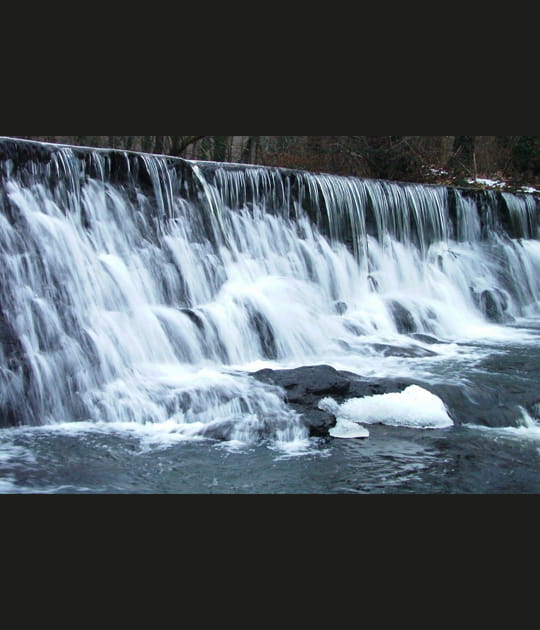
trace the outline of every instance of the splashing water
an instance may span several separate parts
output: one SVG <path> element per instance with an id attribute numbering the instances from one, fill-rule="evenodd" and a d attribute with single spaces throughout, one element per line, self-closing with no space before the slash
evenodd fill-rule
<path id="1" fill-rule="evenodd" d="M 45 160 L 20 163 L 6 158 L 0 165 L 0 423 L 4 425 L 54 425 L 69 422 L 118 423 L 171 428 L 184 438 L 212 438 L 247 444 L 266 440 L 287 450 L 307 443 L 308 432 L 299 414 L 285 404 L 282 392 L 247 375 L 256 367 L 300 366 L 325 363 L 358 372 L 395 367 L 380 347 L 425 348 L 413 335 L 428 335 L 439 341 L 452 342 L 509 334 L 502 325 L 538 314 L 540 295 L 540 251 L 537 198 L 513 195 L 470 197 L 465 191 L 266 169 L 174 160 L 161 157 L 56 147 Z"/>

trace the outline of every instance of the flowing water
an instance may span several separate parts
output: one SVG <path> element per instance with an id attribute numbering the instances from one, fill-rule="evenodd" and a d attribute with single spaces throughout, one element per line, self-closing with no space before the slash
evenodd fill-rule
<path id="1" fill-rule="evenodd" d="M 158 156 L 53 146 L 0 138 L 0 493 L 536 493 L 540 488 L 540 241 L 538 196 L 404 184 L 244 166 L 185 161 Z M 321 400 L 321 408 L 333 408 L 340 423 L 367 429 L 368 439 L 352 440 L 311 438 L 300 412 L 286 404 L 283 390 L 252 377 L 257 370 L 292 368 L 324 364 L 366 379 L 409 378 L 420 384 L 398 395 L 345 401 Z M 457 391 L 483 410 L 468 417 L 452 412 Z"/>

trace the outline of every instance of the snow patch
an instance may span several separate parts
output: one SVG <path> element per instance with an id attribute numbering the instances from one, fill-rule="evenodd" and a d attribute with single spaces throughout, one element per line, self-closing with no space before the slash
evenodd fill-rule
<path id="1" fill-rule="evenodd" d="M 494 189 L 499 189 L 501 190 L 509 187 L 509 183 L 502 180 L 494 180 L 494 179 L 478 177 L 479 178 L 471 178 L 466 180 L 468 184 L 483 186 Z M 540 193 L 540 190 L 530 186 L 522 186 L 517 192 L 529 194 L 536 194 Z"/>
<path id="2" fill-rule="evenodd" d="M 453 427 L 453 422 L 442 400 L 428 391 L 418 386 L 411 386 L 401 393 L 388 394 L 363 398 L 352 399 L 341 405 L 331 398 L 323 399 L 318 406 L 323 410 L 332 413 L 336 416 L 338 423 L 336 430 L 340 433 L 352 432 L 352 428 L 348 423 L 361 424 L 382 424 L 390 426 L 420 429 L 439 429 Z"/>
<path id="3" fill-rule="evenodd" d="M 470 184 L 476 184 L 486 186 L 493 188 L 506 188 L 507 183 L 503 181 L 490 179 L 486 178 L 478 178 L 474 179 L 469 179 L 466 181 Z"/>

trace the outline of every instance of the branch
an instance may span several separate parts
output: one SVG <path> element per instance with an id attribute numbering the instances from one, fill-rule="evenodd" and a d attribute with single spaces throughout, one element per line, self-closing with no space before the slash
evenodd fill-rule
<path id="1" fill-rule="evenodd" d="M 175 147 L 174 154 L 179 156 L 190 146 L 203 139 L 208 136 L 191 136 L 183 140 L 179 146 Z"/>

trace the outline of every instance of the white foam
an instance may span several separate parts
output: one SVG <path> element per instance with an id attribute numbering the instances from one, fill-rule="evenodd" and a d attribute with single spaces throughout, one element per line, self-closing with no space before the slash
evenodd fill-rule
<path id="1" fill-rule="evenodd" d="M 498 437 L 516 438 L 520 440 L 527 440 L 536 442 L 540 440 L 540 422 L 536 419 L 532 417 L 526 409 L 522 408 L 520 410 L 521 416 L 517 419 L 521 424 L 517 427 L 487 427 L 468 424 L 464 425 L 468 429 L 484 432 Z"/>
<path id="2" fill-rule="evenodd" d="M 336 415 L 340 426 L 345 423 L 376 424 L 422 429 L 438 429 L 452 427 L 453 423 L 442 400 L 421 387 L 411 386 L 401 393 L 391 394 L 362 398 L 352 399 L 340 406 L 331 399 L 324 399 L 320 405 L 323 410 L 330 411 Z"/>

